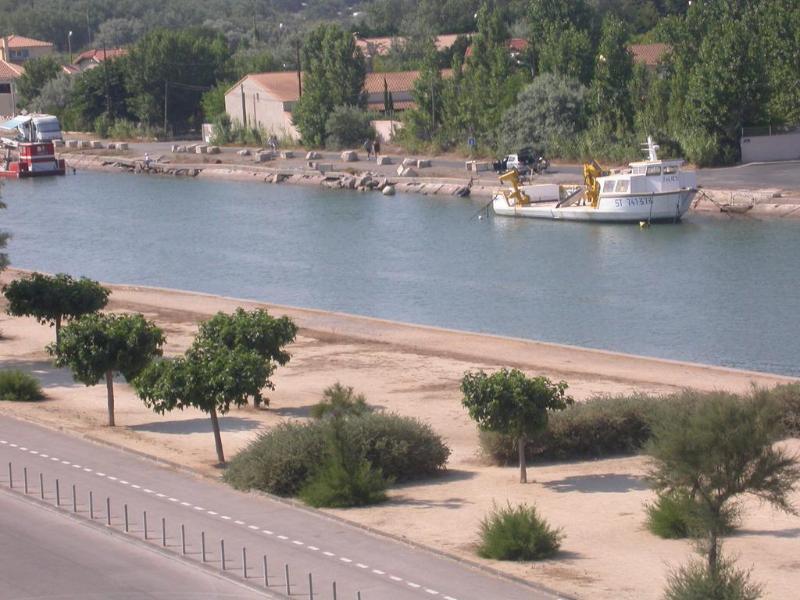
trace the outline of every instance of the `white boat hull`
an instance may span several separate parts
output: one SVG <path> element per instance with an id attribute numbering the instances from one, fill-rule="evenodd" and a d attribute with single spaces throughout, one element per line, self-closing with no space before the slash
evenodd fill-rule
<path id="1" fill-rule="evenodd" d="M 606 222 L 650 222 L 679 221 L 689 208 L 696 191 L 694 188 L 650 194 L 640 194 L 601 196 L 597 208 L 576 205 L 557 207 L 557 202 L 542 202 L 525 205 L 517 205 L 509 202 L 504 194 L 498 192 L 493 199 L 493 209 L 496 215 L 505 216 L 556 220 Z"/>

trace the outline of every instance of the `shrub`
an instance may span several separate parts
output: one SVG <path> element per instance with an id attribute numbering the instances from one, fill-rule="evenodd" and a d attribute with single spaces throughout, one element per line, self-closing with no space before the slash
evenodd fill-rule
<path id="1" fill-rule="evenodd" d="M 329 416 L 339 417 L 350 416 L 359 416 L 372 411 L 371 407 L 367 405 L 364 394 L 355 394 L 352 387 L 342 386 L 338 381 L 334 385 L 330 386 L 323 391 L 323 400 L 319 403 L 311 407 L 310 414 L 314 419 L 320 419 Z"/>
<path id="2" fill-rule="evenodd" d="M 135 139 L 137 136 L 137 132 L 136 125 L 131 121 L 124 119 L 116 119 L 109 129 L 108 132 L 108 137 L 114 139 Z"/>
<path id="3" fill-rule="evenodd" d="M 307 503 L 313 506 L 339 508 L 375 504 L 386 499 L 385 489 L 388 485 L 379 469 L 374 469 L 359 449 L 348 443 L 343 431 L 344 421 L 337 416 L 331 424 L 328 434 L 327 455 L 324 463 L 311 477 L 299 492 L 299 496 Z"/>
<path id="4" fill-rule="evenodd" d="M 520 561 L 539 560 L 551 557 L 558 551 L 563 535 L 560 529 L 554 529 L 538 515 L 535 507 L 524 504 L 513 507 L 508 503 L 506 507 L 499 508 L 495 506 L 492 512 L 482 520 L 480 530 L 481 542 L 478 549 L 478 554 L 485 558 Z"/>
<path id="5" fill-rule="evenodd" d="M 330 149 L 359 148 L 366 139 L 372 140 L 376 137 L 376 133 L 370 122 L 375 116 L 356 106 L 336 106 L 328 117 L 325 128 L 327 133 L 325 144 Z"/>
<path id="6" fill-rule="evenodd" d="M 666 539 L 676 539 L 687 538 L 697 531 L 697 512 L 698 508 L 688 490 L 679 489 L 659 495 L 654 503 L 646 507 L 647 513 L 646 525 L 653 534 Z M 734 506 L 723 513 L 724 520 L 723 533 L 728 534 L 736 528 L 737 514 Z"/>
<path id="7" fill-rule="evenodd" d="M 694 561 L 669 574 L 667 587 L 664 596 L 664 600 L 756 600 L 762 596 L 761 586 L 750 581 L 750 575 L 748 571 L 736 569 L 732 561 L 721 558 L 717 573 L 710 573 L 704 564 L 698 561 Z"/>
<path id="8" fill-rule="evenodd" d="M 313 474 L 325 452 L 327 436 L 331 426 L 330 419 L 305 424 L 284 423 L 262 434 L 232 460 L 224 476 L 225 481 L 239 489 L 257 489 L 284 496 L 295 495 Z M 391 414 L 372 414 L 349 418 L 343 420 L 343 434 L 348 443 L 388 479 L 402 481 L 433 475 L 444 469 L 450 450 L 430 427 L 415 419 Z"/>
<path id="9" fill-rule="evenodd" d="M 19 370 L 5 370 L 0 372 L 0 400 L 27 402 L 41 400 L 43 397 L 40 384 L 38 380 L 29 374 Z"/>

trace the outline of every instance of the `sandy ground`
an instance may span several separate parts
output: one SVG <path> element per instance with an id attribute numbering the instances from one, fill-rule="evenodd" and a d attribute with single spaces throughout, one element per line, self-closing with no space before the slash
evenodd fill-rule
<path id="1" fill-rule="evenodd" d="M 477 454 L 477 431 L 460 404 L 458 384 L 465 370 L 513 365 L 532 373 L 567 379 L 571 392 L 579 401 L 597 393 L 674 391 L 677 385 L 707 389 L 746 390 L 753 382 L 769 386 L 787 379 L 776 376 L 400 324 L 317 311 L 267 306 L 274 315 L 289 314 L 301 328 L 289 365 L 278 370 L 269 410 L 236 409 L 222 419 L 225 454 L 232 456 L 260 432 L 286 419 L 303 419 L 324 388 L 338 380 L 365 393 L 371 404 L 428 421 L 453 449 L 446 476 L 417 484 L 393 488 L 387 504 L 367 509 L 331 511 L 341 517 L 478 562 L 580 598 L 653 599 L 660 597 L 669 568 L 685 562 L 692 554 L 689 542 L 659 540 L 643 529 L 644 504 L 653 498 L 644 480 L 646 458 L 629 457 L 583 462 L 536 465 L 529 469 L 530 485 L 519 485 L 517 468 L 486 466 Z M 160 416 L 146 410 L 122 381 L 116 384 L 118 428 L 105 428 L 105 387 L 76 385 L 68 372 L 52 368 L 43 347 L 54 340 L 54 331 L 29 319 L 13 318 L 1 315 L 0 368 L 25 368 L 42 380 L 48 400 L 34 404 L 0 403 L 0 412 L 162 457 L 216 478 L 213 440 L 207 416 L 192 410 Z M 770 599 L 795 597 L 800 582 L 800 520 L 748 501 L 741 528 L 724 546 L 763 583 Z M 473 552 L 479 522 L 494 503 L 534 502 L 544 516 L 566 533 L 561 553 L 554 559 L 534 564 L 511 564 L 479 560 Z M 265 305 L 231 299 L 155 289 L 114 286 L 109 309 L 141 312 L 164 328 L 168 338 L 167 354 L 179 353 L 190 343 L 197 322 L 221 310 Z M 786 442 L 795 451 L 800 451 L 800 439 Z M 7 282 L 15 273 L 7 272 L 1 278 Z M 795 504 L 800 505 L 800 492 L 795 494 Z"/>

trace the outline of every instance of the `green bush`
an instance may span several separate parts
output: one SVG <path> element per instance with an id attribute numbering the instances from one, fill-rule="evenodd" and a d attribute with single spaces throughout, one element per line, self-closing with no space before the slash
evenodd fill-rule
<path id="1" fill-rule="evenodd" d="M 29 374 L 19 370 L 4 370 L 0 372 L 0 400 L 27 402 L 41 400 L 43 397 L 40 384 L 38 380 Z"/>
<path id="2" fill-rule="evenodd" d="M 527 445 L 526 454 L 529 460 L 566 460 L 592 458 L 623 454 L 632 454 L 641 450 L 652 434 L 652 424 L 668 418 L 670 414 L 709 397 L 708 393 L 687 390 L 669 395 L 650 395 L 641 393 L 613 396 L 598 396 L 550 415 L 547 431 Z M 730 395 L 731 399 L 755 397 L 758 402 L 774 402 L 782 417 L 782 435 L 788 437 L 800 435 L 800 384 L 786 384 L 767 389 L 755 389 L 745 396 Z M 480 443 L 483 454 L 497 464 L 516 464 L 518 459 L 516 441 L 510 436 L 488 432 L 480 432 Z"/>
<path id="3" fill-rule="evenodd" d="M 506 507 L 499 508 L 495 506 L 493 510 L 481 523 L 480 534 L 481 539 L 477 554 L 485 558 L 520 561 L 540 560 L 551 557 L 558 551 L 563 535 L 560 529 L 554 529 L 538 515 L 535 507 L 524 504 L 513 507 L 508 503 Z"/>
<path id="4" fill-rule="evenodd" d="M 232 460 L 224 476 L 225 481 L 239 489 L 257 489 L 284 496 L 296 495 L 318 466 L 325 453 L 326 441 L 331 425 L 328 419 L 305 424 L 284 423 L 262 434 Z M 386 478 L 398 481 L 407 481 L 437 474 L 444 469 L 450 450 L 429 426 L 415 419 L 392 414 L 374 413 L 362 416 L 344 419 L 343 429 L 345 438 L 374 468 L 379 469 Z"/>
<path id="5" fill-rule="evenodd" d="M 720 557 L 720 564 L 716 574 L 710 573 L 705 564 L 698 561 L 694 561 L 669 574 L 667 587 L 664 596 L 664 600 L 756 600 L 762 597 L 762 587 L 750 581 L 750 575 L 748 571 L 735 569 L 733 562 Z"/>
<path id="6" fill-rule="evenodd" d="M 330 386 L 323 391 L 323 400 L 310 408 L 310 415 L 316 419 L 321 419 L 327 416 L 339 417 L 352 416 L 360 416 L 372 411 L 371 407 L 367 405 L 365 396 L 362 394 L 355 394 L 353 388 L 348 386 L 342 386 L 338 381 L 334 385 Z"/>
<path id="7" fill-rule="evenodd" d="M 326 124 L 327 137 L 325 143 L 327 148 L 336 150 L 346 148 L 360 148 L 365 140 L 374 140 L 377 134 L 371 124 L 374 115 L 358 107 L 352 106 L 336 106 L 328 117 Z"/>
<path id="8" fill-rule="evenodd" d="M 689 537 L 698 530 L 696 518 L 698 508 L 688 490 L 675 490 L 659 496 L 654 503 L 646 507 L 647 514 L 646 525 L 653 534 L 666 539 L 680 539 Z M 737 524 L 737 514 L 734 506 L 726 509 L 722 516 L 725 522 L 721 533 L 728 535 L 734 530 Z"/>
<path id="9" fill-rule="evenodd" d="M 338 508 L 371 505 L 385 500 L 387 483 L 384 479 L 380 470 L 373 468 L 360 450 L 349 443 L 344 436 L 344 420 L 340 417 L 335 417 L 328 432 L 327 455 L 323 464 L 311 477 L 299 492 L 300 498 L 312 506 Z"/>

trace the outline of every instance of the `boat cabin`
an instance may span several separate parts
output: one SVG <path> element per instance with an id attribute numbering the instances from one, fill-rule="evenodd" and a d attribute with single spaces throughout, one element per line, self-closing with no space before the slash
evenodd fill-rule
<path id="1" fill-rule="evenodd" d="M 597 179 L 600 184 L 600 195 L 604 197 L 620 195 L 645 195 L 675 192 L 684 189 L 692 189 L 696 187 L 696 180 L 694 171 L 682 171 L 683 160 L 677 159 L 660 160 L 657 156 L 658 145 L 654 144 L 651 138 L 648 138 L 648 147 L 649 159 L 645 161 L 633 162 L 629 164 L 629 168 Z"/>

